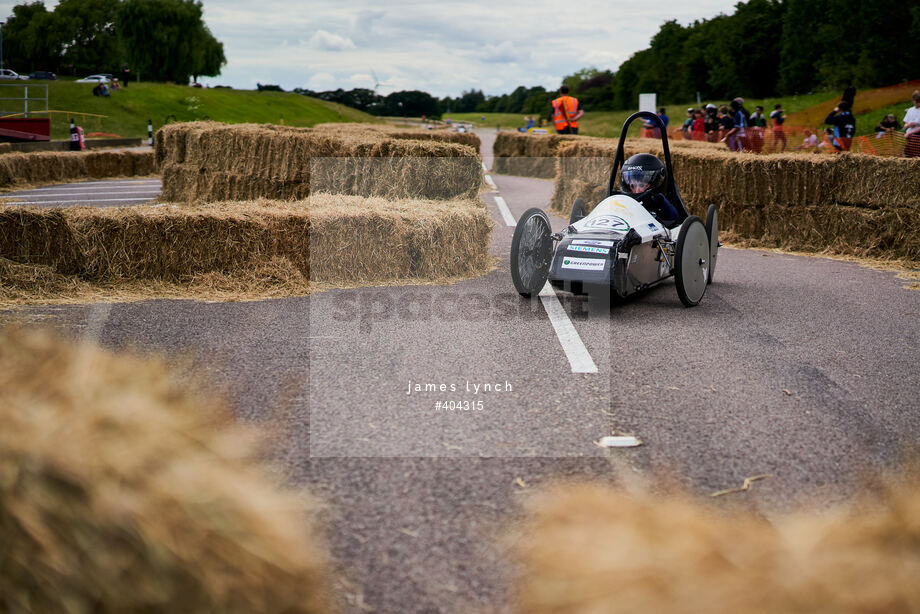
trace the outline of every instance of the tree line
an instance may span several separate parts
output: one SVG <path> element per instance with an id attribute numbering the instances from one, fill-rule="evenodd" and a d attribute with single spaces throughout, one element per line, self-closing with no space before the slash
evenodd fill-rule
<path id="1" fill-rule="evenodd" d="M 673 20 L 663 23 L 646 49 L 636 52 L 616 69 L 584 68 L 562 79 L 587 110 L 623 110 L 636 108 L 640 92 L 656 92 L 661 105 L 696 100 L 725 100 L 738 96 L 756 98 L 792 95 L 842 87 L 850 82 L 861 88 L 885 86 L 920 77 L 920 0 L 751 0 L 737 4 L 733 13 L 696 21 L 685 27 Z M 430 116 L 464 112 L 500 112 L 550 116 L 550 102 L 557 94 L 542 87 L 519 87 L 509 94 L 488 97 L 480 90 L 465 91 L 459 97 L 438 99 L 421 92 L 396 92 L 385 97 L 368 90 L 312 92 L 308 94 L 352 106 L 376 115 L 400 115 L 410 108 Z"/>
<path id="2" fill-rule="evenodd" d="M 194 0 L 63 0 L 50 12 L 41 1 L 16 5 L 3 28 L 3 63 L 21 72 L 48 70 L 59 74 L 78 75 L 102 72 L 116 73 L 126 66 L 146 80 L 185 83 L 200 76 L 217 76 L 226 62 L 222 43 L 214 37 L 204 22 L 201 2 Z"/>

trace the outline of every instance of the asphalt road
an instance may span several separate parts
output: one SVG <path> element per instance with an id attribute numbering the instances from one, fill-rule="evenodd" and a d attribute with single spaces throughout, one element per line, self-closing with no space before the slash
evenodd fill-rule
<path id="1" fill-rule="evenodd" d="M 623 304 L 560 294 L 559 299 L 599 372 L 574 374 L 540 300 L 523 300 L 514 293 L 507 267 L 511 233 L 495 203 L 499 194 L 515 217 L 531 206 L 546 206 L 553 189 L 551 181 L 493 175 L 499 193 L 484 194 L 495 224 L 491 249 L 500 259 L 499 268 L 486 276 L 448 286 L 408 286 L 334 290 L 309 297 L 244 303 L 203 303 L 161 300 L 127 304 L 39 307 L 26 309 L 28 319 L 54 322 L 69 334 L 98 338 L 106 345 L 192 358 L 197 371 L 206 375 L 246 420 L 285 425 L 277 450 L 292 478 L 328 500 L 330 543 L 348 581 L 340 591 L 353 612 L 465 612 L 499 607 L 506 593 L 508 567 L 495 538 L 513 519 L 523 493 L 544 482 L 577 475 L 613 481 L 623 468 L 674 479 L 700 494 L 740 485 L 746 476 L 770 474 L 749 492 L 735 496 L 767 513 L 806 501 L 828 502 L 845 497 L 865 469 L 892 465 L 920 436 L 918 360 L 920 356 L 920 292 L 905 290 L 894 275 L 839 261 L 723 248 L 715 281 L 698 308 L 684 309 L 671 282 Z M 635 433 L 645 444 L 639 448 L 604 451 L 593 442 L 614 431 Z M 471 403 L 474 409 L 437 409 L 438 402 Z M 445 391 L 415 391 L 414 384 L 445 386 Z"/>
<path id="2" fill-rule="evenodd" d="M 87 206 L 112 207 L 143 204 L 157 198 L 161 189 L 161 179 L 148 179 L 107 180 L 79 182 L 46 186 L 32 189 L 0 193 L 0 199 L 6 204 L 27 205 L 40 207 Z"/>

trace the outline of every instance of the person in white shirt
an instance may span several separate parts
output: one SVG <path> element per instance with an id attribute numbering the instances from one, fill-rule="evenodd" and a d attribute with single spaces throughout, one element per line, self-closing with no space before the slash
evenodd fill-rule
<path id="1" fill-rule="evenodd" d="M 907 141 L 904 153 L 905 157 L 920 157 L 920 90 L 913 91 L 912 98 L 914 105 L 912 108 L 907 109 L 903 121 L 907 137 Z"/>

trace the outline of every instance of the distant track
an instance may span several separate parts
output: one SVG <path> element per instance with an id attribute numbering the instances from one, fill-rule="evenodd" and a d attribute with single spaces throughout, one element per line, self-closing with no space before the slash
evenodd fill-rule
<path id="1" fill-rule="evenodd" d="M 106 180 L 68 183 L 10 192 L 0 193 L 0 198 L 7 204 L 43 207 L 59 207 L 76 205 L 106 207 L 112 207 L 141 204 L 155 199 L 161 192 L 161 179 L 128 179 L 126 180 Z"/>

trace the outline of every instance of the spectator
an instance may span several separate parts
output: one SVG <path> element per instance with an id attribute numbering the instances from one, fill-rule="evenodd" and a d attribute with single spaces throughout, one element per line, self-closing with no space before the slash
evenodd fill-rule
<path id="1" fill-rule="evenodd" d="M 819 150 L 823 149 L 829 152 L 832 150 L 836 153 L 844 150 L 835 135 L 834 129 L 830 128 L 825 129 L 824 141 L 817 146 Z"/>
<path id="2" fill-rule="evenodd" d="M 848 103 L 850 109 L 852 109 L 854 104 L 856 92 L 856 88 L 852 84 L 851 80 L 847 80 L 847 84 L 842 96 L 842 100 Z"/>
<path id="3" fill-rule="evenodd" d="M 747 130 L 749 122 L 747 113 L 743 106 L 743 99 L 739 98 L 735 98 L 730 102 L 731 110 L 731 126 L 724 135 L 722 140 L 727 142 L 729 149 L 733 151 L 740 152 L 746 149 L 745 144 L 747 137 Z"/>
<path id="4" fill-rule="evenodd" d="M 771 114 L 774 148 L 775 151 L 779 142 L 783 143 L 779 151 L 784 152 L 787 145 L 786 137 L 783 125 L 786 118 L 781 104 L 778 103 L 774 105 L 774 110 Z"/>
<path id="5" fill-rule="evenodd" d="M 552 101 L 553 120 L 556 131 L 560 134 L 578 134 L 578 121 L 584 114 L 580 103 L 576 98 L 569 96 L 569 90 L 568 86 L 564 85 L 559 88 L 560 96 Z"/>
<path id="6" fill-rule="evenodd" d="M 693 108 L 688 108 L 686 113 L 686 117 L 683 124 L 681 129 L 684 140 L 689 140 L 693 137 L 691 135 L 693 122 L 695 117 Z"/>
<path id="7" fill-rule="evenodd" d="M 810 129 L 805 129 L 804 132 L 805 138 L 802 144 L 798 149 L 801 150 L 815 150 L 818 146 L 818 142 L 817 137 Z"/>
<path id="8" fill-rule="evenodd" d="M 920 90 L 915 90 L 912 95 L 914 106 L 907 109 L 903 121 L 907 137 L 907 141 L 904 153 L 905 157 L 920 157 Z"/>
<path id="9" fill-rule="evenodd" d="M 718 114 L 718 110 L 715 105 L 710 103 L 705 108 L 704 123 L 704 127 L 706 135 L 706 140 L 709 142 L 716 142 L 719 138 L 720 124 Z"/>
<path id="10" fill-rule="evenodd" d="M 694 110 L 694 116 L 691 128 L 692 140 L 699 141 L 706 141 L 706 128 L 704 116 L 704 112 L 701 110 Z"/>
<path id="11" fill-rule="evenodd" d="M 890 134 L 901 129 L 901 125 L 893 114 L 888 114 L 875 128 L 876 133 L 876 138 L 880 138 L 888 134 Z"/>
<path id="12" fill-rule="evenodd" d="M 763 105 L 759 105 L 755 107 L 755 112 L 750 116 L 751 136 L 751 144 L 752 150 L 756 153 L 761 153 L 763 148 L 764 134 L 767 123 Z"/>
<path id="13" fill-rule="evenodd" d="M 727 105 L 721 105 L 718 110 L 719 131 L 718 136 L 718 141 L 723 142 L 727 133 L 732 128 L 734 123 Z"/>
<path id="14" fill-rule="evenodd" d="M 92 90 L 93 96 L 101 96 L 102 94 L 102 87 L 101 83 L 97 83 Z"/>
<path id="15" fill-rule="evenodd" d="M 666 109 L 663 107 L 659 109 L 657 114 L 663 125 L 666 131 L 669 123 L 669 119 L 666 113 Z M 660 128 L 659 130 L 656 125 L 655 133 L 654 138 L 661 138 Z"/>
<path id="16" fill-rule="evenodd" d="M 830 124 L 834 126 L 834 134 L 837 142 L 843 151 L 848 151 L 851 146 L 856 127 L 855 119 L 850 111 L 850 104 L 843 99 L 825 119 L 825 124 Z"/>

